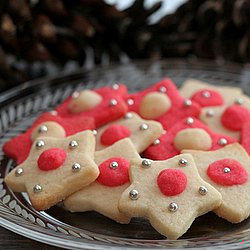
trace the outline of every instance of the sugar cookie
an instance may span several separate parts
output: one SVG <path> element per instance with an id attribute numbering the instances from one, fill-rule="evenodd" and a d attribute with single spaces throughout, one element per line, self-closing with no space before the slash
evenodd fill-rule
<path id="1" fill-rule="evenodd" d="M 169 239 L 176 239 L 183 235 L 188 230 L 195 218 L 219 206 L 221 202 L 221 196 L 218 191 L 200 178 L 193 159 L 191 155 L 184 154 L 165 161 L 152 161 L 145 159 L 140 161 L 136 160 L 132 163 L 130 170 L 130 176 L 131 184 L 123 193 L 119 202 L 119 209 L 125 213 L 132 217 L 143 217 L 148 219 L 153 227 L 160 233 L 164 235 Z"/>
<path id="2" fill-rule="evenodd" d="M 118 202 L 123 191 L 130 185 L 129 177 L 130 160 L 141 159 L 129 138 L 119 141 L 104 150 L 98 151 L 95 154 L 95 162 L 99 165 L 100 173 L 96 181 L 70 196 L 63 202 L 66 209 L 72 212 L 81 212 L 94 210 L 120 223 L 128 223 L 131 218 L 118 210 Z"/>
<path id="3" fill-rule="evenodd" d="M 95 139 L 92 131 L 85 131 L 65 138 L 43 137 L 39 137 L 33 144 L 28 157 L 24 162 L 12 170 L 5 178 L 6 184 L 15 192 L 27 192 L 33 207 L 37 210 L 46 210 L 60 201 L 64 200 L 68 196 L 94 181 L 97 177 L 99 173 L 98 167 L 94 161 Z"/>

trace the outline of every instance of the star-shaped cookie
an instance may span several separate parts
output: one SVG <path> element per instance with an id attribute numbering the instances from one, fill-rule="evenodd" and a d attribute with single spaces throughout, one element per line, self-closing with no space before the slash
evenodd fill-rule
<path id="1" fill-rule="evenodd" d="M 180 91 L 181 95 L 198 103 L 203 107 L 214 106 L 229 105 L 234 102 L 235 97 L 242 95 L 242 89 L 237 87 L 221 86 L 217 86 L 198 80 L 192 79 L 191 79 L 184 81 L 180 89 Z"/>
<path id="2" fill-rule="evenodd" d="M 40 136 L 57 137 L 63 137 L 71 135 L 88 129 L 91 130 L 95 129 L 95 126 L 93 118 L 83 116 L 79 117 L 74 117 L 62 118 L 54 111 L 51 112 L 46 112 L 42 114 L 38 117 L 30 128 L 25 132 L 17 136 L 6 142 L 3 146 L 3 150 L 6 155 L 16 160 L 17 164 L 21 164 L 28 156 L 33 141 Z"/>
<path id="3" fill-rule="evenodd" d="M 60 116 L 65 117 L 79 117 L 84 116 L 91 117 L 95 120 L 95 124 L 97 128 L 111 121 L 118 119 L 124 115 L 127 111 L 127 105 L 123 99 L 127 94 L 127 89 L 125 85 L 121 84 L 115 84 L 112 86 L 99 88 L 99 89 L 88 90 L 84 90 L 75 92 L 56 108 L 56 110 Z"/>
<path id="4" fill-rule="evenodd" d="M 234 143 L 216 151 L 208 152 L 189 150 L 184 150 L 185 153 L 191 153 L 197 166 L 197 168 L 202 179 L 209 183 L 221 193 L 222 197 L 222 202 L 220 206 L 214 210 L 217 215 L 233 223 L 238 223 L 249 217 L 250 213 L 250 164 L 250 159 L 248 155 L 241 145 L 237 143 Z"/>
<path id="5" fill-rule="evenodd" d="M 180 153 L 180 151 L 184 149 L 209 150 L 215 150 L 229 144 L 236 142 L 237 140 L 226 135 L 220 134 L 214 132 L 208 127 L 196 118 L 189 117 L 180 121 L 173 126 L 164 134 L 160 137 L 151 145 L 143 152 L 144 156 L 154 160 L 162 160 L 170 158 Z"/>
<path id="6" fill-rule="evenodd" d="M 95 162 L 99 165 L 100 173 L 96 181 L 95 181 L 86 187 L 68 197 L 64 202 L 65 208 L 73 212 L 81 212 L 94 210 L 120 223 L 128 223 L 131 218 L 118 210 L 118 202 L 123 191 L 130 185 L 129 180 L 129 173 L 130 161 L 141 159 L 129 138 L 119 141 L 103 150 L 95 152 Z"/>
<path id="7" fill-rule="evenodd" d="M 213 131 L 231 136 L 239 140 L 240 136 L 241 130 L 245 122 L 250 121 L 250 98 L 245 95 L 241 95 L 233 98 L 233 102 L 226 106 L 225 105 L 218 107 L 207 107 L 203 109 L 199 118 L 213 130 Z"/>
<path id="8" fill-rule="evenodd" d="M 96 150 L 100 150 L 108 146 L 109 146 L 118 141 L 125 138 L 130 138 L 134 145 L 137 151 L 140 153 L 146 149 L 150 145 L 163 133 L 162 125 L 158 122 L 151 120 L 147 120 L 140 118 L 140 116 L 133 112 L 129 112 L 121 119 L 117 120 L 102 127 L 97 130 L 96 141 Z"/>
<path id="9" fill-rule="evenodd" d="M 94 181 L 99 174 L 99 170 L 93 159 L 95 150 L 95 138 L 92 132 L 88 130 L 65 138 L 41 137 L 35 140 L 30 151 L 28 158 L 21 164 L 12 170 L 5 178 L 6 184 L 15 192 L 27 192 L 33 207 L 38 210 L 45 210 L 63 200 L 68 196 Z"/>
<path id="10" fill-rule="evenodd" d="M 164 128 L 164 129 L 168 129 L 172 126 L 177 122 L 182 119 L 189 116 L 198 117 L 200 114 L 200 106 L 196 103 L 191 101 L 184 98 L 179 94 L 178 90 L 174 84 L 170 79 L 165 79 L 142 91 L 128 95 L 127 99 L 126 99 L 128 106 L 129 111 L 135 112 L 145 119 L 155 120 L 161 122 Z"/>
<path id="11" fill-rule="evenodd" d="M 177 239 L 186 232 L 191 225 L 195 218 L 219 206 L 221 202 L 221 195 L 209 184 L 202 180 L 198 173 L 193 159 L 190 154 L 182 154 L 165 161 L 152 161 L 144 159 L 133 161 L 130 170 L 130 178 L 131 184 L 123 193 L 119 202 L 119 210 L 132 217 L 143 217 L 148 219 L 153 227 L 160 233 L 171 239 Z"/>

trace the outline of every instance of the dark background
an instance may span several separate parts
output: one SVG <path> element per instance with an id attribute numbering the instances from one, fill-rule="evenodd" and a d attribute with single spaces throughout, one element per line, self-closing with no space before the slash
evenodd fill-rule
<path id="1" fill-rule="evenodd" d="M 145 0 L 136 0 L 132 5 L 125 9 L 119 10 L 114 6 L 108 4 L 102 0 L 79 0 L 75 1 L 67 0 L 1 0 L 0 5 L 0 89 L 5 90 L 28 80 L 48 75 L 53 75 L 59 72 L 71 72 L 76 69 L 83 68 L 92 68 L 96 65 L 108 65 L 112 63 L 125 63 L 135 59 L 147 59 L 156 60 L 160 58 L 181 57 L 194 57 L 219 61 L 231 61 L 245 63 L 250 62 L 250 44 L 249 40 L 250 28 L 250 0 L 187 0 L 172 13 L 168 13 L 152 24 L 149 17 L 160 9 L 168 1 L 150 1 L 154 4 L 145 9 Z"/>

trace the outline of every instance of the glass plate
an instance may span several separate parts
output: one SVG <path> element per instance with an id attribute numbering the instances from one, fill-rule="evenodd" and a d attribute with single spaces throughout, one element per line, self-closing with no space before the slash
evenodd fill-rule
<path id="1" fill-rule="evenodd" d="M 0 225 L 12 231 L 35 240 L 60 247 L 72 249 L 148 249 L 170 248 L 187 249 L 241 249 L 250 247 L 250 219 L 235 225 L 219 218 L 212 213 L 197 218 L 186 234 L 178 240 L 168 240 L 155 231 L 145 219 L 133 219 L 129 225 L 121 225 L 110 220 L 101 215 L 94 212 L 76 213 L 65 212 L 59 204 L 45 212 L 37 212 L 31 206 L 25 194 L 17 194 L 8 189 L 3 181 L 6 174 L 15 166 L 15 162 L 7 157 L 0 150 Z M 142 89 L 167 76 L 173 79 L 178 85 L 188 78 L 194 78 L 217 84 L 239 86 L 243 88 L 246 93 L 250 95 L 249 68 L 238 65 L 217 65 L 213 63 L 194 61 L 169 60 L 158 62 L 140 62 L 127 65 L 113 66 L 106 68 L 99 68 L 92 71 L 82 71 L 69 75 L 62 75 L 55 78 L 48 78 L 29 82 L 0 96 L 1 107 L 0 112 L 0 146 L 12 137 L 26 130 L 40 113 L 51 110 L 73 92 L 78 89 L 98 87 L 119 82 L 126 83 L 130 91 L 136 91 Z"/>

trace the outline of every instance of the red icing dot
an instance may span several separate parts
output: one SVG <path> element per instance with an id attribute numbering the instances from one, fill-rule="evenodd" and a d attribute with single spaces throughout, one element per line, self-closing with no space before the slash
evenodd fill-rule
<path id="1" fill-rule="evenodd" d="M 187 185 L 187 178 L 183 171 L 182 170 L 174 169 L 166 169 L 162 171 L 161 171 L 157 179 L 157 183 L 160 190 L 165 196 L 174 196 L 179 194 L 183 192 L 185 189 Z"/>
<path id="2" fill-rule="evenodd" d="M 221 118 L 221 121 L 224 126 L 229 129 L 234 130 L 241 130 L 241 129 L 243 125 L 246 121 L 250 120 L 250 113 L 248 109 L 242 106 L 238 105 L 232 105 L 225 110 Z"/>
<path id="3" fill-rule="evenodd" d="M 119 186 L 129 182 L 129 170 L 130 164 L 128 160 L 124 158 L 119 157 L 115 157 L 107 160 L 101 163 L 99 166 L 100 173 L 97 179 L 98 182 L 103 185 L 111 187 Z M 112 162 L 114 165 L 114 167 L 112 167 Z"/>
<path id="4" fill-rule="evenodd" d="M 243 184 L 248 181 L 248 174 L 244 167 L 237 161 L 232 159 L 223 159 L 214 162 L 208 166 L 207 173 L 211 180 L 218 184 L 226 186 L 229 186 Z"/>
<path id="5" fill-rule="evenodd" d="M 204 89 L 203 89 L 194 93 L 191 99 L 191 100 L 196 102 L 200 104 L 200 106 L 204 107 L 211 106 L 219 106 L 223 104 L 224 103 L 223 98 L 219 92 L 209 89 L 210 90 Z"/>
<path id="6" fill-rule="evenodd" d="M 100 138 L 100 140 L 102 144 L 107 146 L 111 145 L 116 142 L 120 140 L 128 137 L 131 135 L 131 131 L 126 127 L 121 125 L 114 124 L 105 129 Z"/>
<path id="7" fill-rule="evenodd" d="M 67 157 L 67 153 L 62 149 L 58 148 L 50 148 L 52 149 L 45 150 L 39 157 L 37 162 L 38 164 L 39 169 L 46 171 L 47 171 L 59 168 L 64 162 L 65 161 Z"/>

